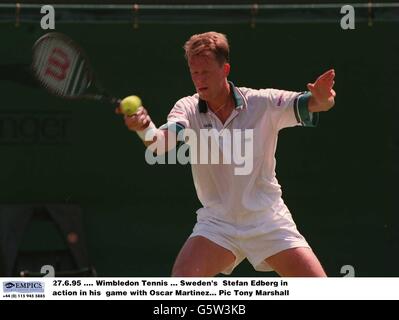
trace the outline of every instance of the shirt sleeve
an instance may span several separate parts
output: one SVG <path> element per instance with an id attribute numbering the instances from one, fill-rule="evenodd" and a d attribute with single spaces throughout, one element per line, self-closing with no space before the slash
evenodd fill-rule
<path id="1" fill-rule="evenodd" d="M 267 112 L 269 112 L 273 126 L 278 130 L 285 128 L 299 125 L 313 127 L 317 125 L 318 121 L 318 113 L 313 113 L 308 111 L 308 102 L 311 96 L 310 92 L 297 92 L 273 89 L 261 89 L 261 94 L 266 100 L 266 104 Z"/>

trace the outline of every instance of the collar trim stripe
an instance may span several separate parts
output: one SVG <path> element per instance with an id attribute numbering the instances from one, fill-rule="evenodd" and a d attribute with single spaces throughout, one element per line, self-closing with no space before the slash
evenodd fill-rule
<path id="1" fill-rule="evenodd" d="M 240 90 L 230 81 L 229 80 L 229 84 L 232 92 L 233 92 L 233 96 L 236 110 L 241 110 L 247 106 L 247 101 L 246 99 Z M 200 113 L 204 113 L 208 112 L 208 107 L 206 101 L 199 98 L 198 106 Z"/>

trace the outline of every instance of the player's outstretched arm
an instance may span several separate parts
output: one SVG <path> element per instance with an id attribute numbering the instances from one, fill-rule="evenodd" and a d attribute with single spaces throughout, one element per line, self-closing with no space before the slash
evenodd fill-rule
<path id="1" fill-rule="evenodd" d="M 318 77 L 314 83 L 308 83 L 307 86 L 312 95 L 309 101 L 308 108 L 309 112 L 316 112 L 327 111 L 333 107 L 335 103 L 335 98 L 336 94 L 333 88 L 335 81 L 334 82 L 335 73 L 335 69 L 331 69 Z"/>
<path id="2" fill-rule="evenodd" d="M 150 147 L 152 151 L 158 154 L 163 154 L 175 145 L 169 146 L 168 139 L 169 130 L 163 130 L 157 129 L 151 120 L 150 116 L 145 108 L 141 106 L 137 111 L 137 112 L 129 116 L 124 115 L 124 120 L 125 124 L 130 131 L 137 132 L 146 147 Z M 119 107 L 115 109 L 115 113 L 123 115 L 123 113 Z M 152 134 L 147 135 L 147 131 L 151 129 L 154 130 Z M 146 139 L 149 135 L 152 139 Z"/>

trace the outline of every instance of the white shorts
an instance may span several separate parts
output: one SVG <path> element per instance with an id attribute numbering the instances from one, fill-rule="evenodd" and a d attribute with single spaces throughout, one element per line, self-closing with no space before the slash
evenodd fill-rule
<path id="1" fill-rule="evenodd" d="M 198 236 L 202 236 L 227 249 L 233 253 L 236 258 L 234 263 L 221 272 L 224 274 L 231 274 L 235 267 L 246 258 L 253 266 L 256 271 L 272 271 L 271 266 L 265 262 L 265 259 L 282 251 L 290 248 L 301 247 L 311 248 L 306 240 L 298 231 L 290 213 L 287 211 L 284 215 L 279 215 L 271 221 L 265 219 L 264 223 L 260 222 L 252 226 L 239 226 L 211 217 L 198 217 L 197 222 L 190 237 Z"/>

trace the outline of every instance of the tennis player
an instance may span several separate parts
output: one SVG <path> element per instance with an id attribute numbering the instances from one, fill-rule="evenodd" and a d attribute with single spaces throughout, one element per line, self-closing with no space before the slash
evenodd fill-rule
<path id="1" fill-rule="evenodd" d="M 236 129 L 253 130 L 253 166 L 251 172 L 245 175 L 237 175 L 233 169 L 236 164 L 192 164 L 192 174 L 198 197 L 203 206 L 197 212 L 197 221 L 192 232 L 179 253 L 172 270 L 172 276 L 193 277 L 214 276 L 220 273 L 229 274 L 246 257 L 257 271 L 275 271 L 281 276 L 308 277 L 325 277 L 326 273 L 308 243 L 298 230 L 289 210 L 283 201 L 281 188 L 276 178 L 275 169 L 276 165 L 275 154 L 278 134 L 281 129 L 294 126 L 316 126 L 318 119 L 318 112 L 328 111 L 334 104 L 335 93 L 333 89 L 335 72 L 330 70 L 321 75 L 314 83 L 307 84 L 308 92 L 296 92 L 273 89 L 253 89 L 235 86 L 228 78 L 230 72 L 229 55 L 229 45 L 225 35 L 215 32 L 193 35 L 184 45 L 185 53 L 196 94 L 185 97 L 176 102 L 168 116 L 166 124 L 157 129 L 151 120 L 145 108 L 141 107 L 135 115 L 129 117 L 125 116 L 125 123 L 129 130 L 136 131 L 143 140 L 150 129 L 156 133 L 156 137 L 144 142 L 147 146 L 154 145 L 154 141 L 166 141 L 180 131 L 190 129 L 200 135 L 200 130 L 215 129 L 219 132 Z"/>

